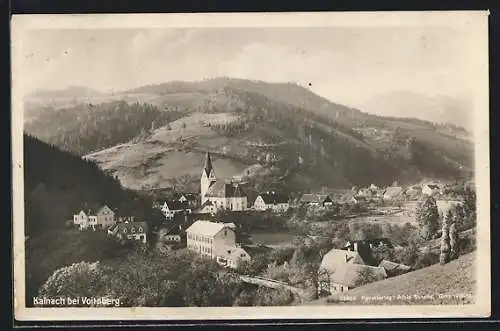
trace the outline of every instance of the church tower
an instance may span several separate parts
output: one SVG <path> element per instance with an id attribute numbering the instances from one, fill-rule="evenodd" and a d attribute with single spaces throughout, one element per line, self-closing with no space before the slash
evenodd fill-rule
<path id="1" fill-rule="evenodd" d="M 201 186 L 201 202 L 202 204 L 206 201 L 205 196 L 210 186 L 214 184 L 216 181 L 215 173 L 213 168 L 212 163 L 209 152 L 206 153 L 204 168 L 203 168 L 200 182 Z"/>

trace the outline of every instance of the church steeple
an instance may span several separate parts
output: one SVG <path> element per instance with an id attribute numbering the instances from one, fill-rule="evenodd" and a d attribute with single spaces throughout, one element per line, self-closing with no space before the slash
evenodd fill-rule
<path id="1" fill-rule="evenodd" d="M 203 168 L 201 177 L 200 182 L 201 203 L 203 204 L 206 200 L 205 196 L 210 187 L 216 182 L 216 179 L 214 170 L 210 156 L 210 153 L 207 151 L 205 159 L 204 168 Z"/>
<path id="2" fill-rule="evenodd" d="M 207 176 L 208 177 L 212 171 L 213 170 L 212 161 L 211 163 L 210 153 L 207 151 L 205 159 L 204 169 Z"/>

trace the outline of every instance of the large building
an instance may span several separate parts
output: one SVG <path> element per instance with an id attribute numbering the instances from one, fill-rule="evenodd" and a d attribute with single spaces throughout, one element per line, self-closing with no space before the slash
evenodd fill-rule
<path id="1" fill-rule="evenodd" d="M 247 248 L 236 243 L 235 225 L 232 223 L 221 223 L 199 220 L 194 223 L 186 230 L 187 238 L 187 248 L 200 254 L 201 256 L 215 260 L 220 265 L 225 267 L 236 268 L 241 261 L 249 261 L 252 257 Z"/>
<path id="2" fill-rule="evenodd" d="M 205 162 L 200 181 L 201 191 L 201 205 L 203 206 L 208 201 L 210 201 L 216 209 L 223 209 L 235 211 L 239 211 L 247 209 L 247 196 L 240 185 L 231 181 L 217 181 L 209 152 L 207 152 Z"/>

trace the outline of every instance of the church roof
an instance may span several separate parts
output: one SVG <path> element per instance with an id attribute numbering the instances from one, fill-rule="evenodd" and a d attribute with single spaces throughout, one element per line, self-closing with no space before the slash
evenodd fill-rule
<path id="1" fill-rule="evenodd" d="M 240 197 L 245 197 L 246 195 L 240 186 L 241 185 L 230 183 L 214 182 L 209 188 L 204 196 L 209 197 L 221 197 L 225 198 Z"/>
<path id="2" fill-rule="evenodd" d="M 212 162 L 210 157 L 210 153 L 208 151 L 206 154 L 204 166 L 204 172 L 205 170 L 207 177 L 213 169 Z"/>

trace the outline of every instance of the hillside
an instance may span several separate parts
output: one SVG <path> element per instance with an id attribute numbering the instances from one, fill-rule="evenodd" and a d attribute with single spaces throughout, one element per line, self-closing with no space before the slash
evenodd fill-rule
<path id="1" fill-rule="evenodd" d="M 366 112 L 382 116 L 399 117 L 412 117 L 437 123 L 448 123 L 469 129 L 473 129 L 471 118 L 468 114 L 470 113 L 470 102 L 464 99 L 454 98 L 442 95 L 432 96 L 426 96 L 418 93 L 407 91 L 392 91 L 394 92 L 379 95 L 368 100 L 358 107 Z"/>
<path id="2" fill-rule="evenodd" d="M 155 126 L 163 126 L 169 122 L 183 116 L 180 111 L 162 111 L 153 105 L 135 103 L 131 104 L 121 101 L 112 102 L 94 105 L 90 103 L 83 103 L 56 111 L 51 107 L 41 108 L 37 117 L 24 124 L 25 132 L 38 138 L 43 141 L 79 155 L 102 149 L 126 142 L 133 138 L 150 130 Z"/>
<path id="3" fill-rule="evenodd" d="M 35 138 L 24 134 L 24 150 L 25 234 L 31 238 L 39 236 L 52 230 L 64 228 L 67 220 L 71 219 L 74 212 L 83 207 L 85 203 L 92 204 L 108 204 L 113 208 L 118 208 L 125 213 L 135 211 L 140 214 L 140 209 L 133 208 L 142 202 L 134 193 L 124 190 L 118 181 L 107 175 L 94 164 L 83 160 L 79 157 L 44 143 Z"/>
<path id="4" fill-rule="evenodd" d="M 463 304 L 472 303 L 476 290 L 475 270 L 476 266 L 476 250 L 444 265 L 438 264 L 395 277 L 372 283 L 356 288 L 343 294 L 336 294 L 330 297 L 307 303 L 313 305 L 336 304 L 390 304 L 394 305 L 455 304 Z M 341 299 L 347 296 L 356 300 L 346 301 Z M 365 299 L 372 297 L 372 301 Z"/>
<path id="5" fill-rule="evenodd" d="M 100 150 L 89 154 L 88 158 L 95 161 L 105 170 L 115 174 L 125 186 L 136 189 L 160 188 L 179 184 L 194 189 L 199 177 L 203 155 L 208 149 L 216 155 L 219 178 L 242 174 L 257 187 L 279 184 L 290 190 L 318 189 L 322 186 L 341 187 L 372 184 L 387 185 L 396 180 L 402 183 L 428 178 L 453 179 L 470 176 L 472 172 L 473 151 L 470 139 L 453 128 L 443 128 L 422 120 L 381 117 L 367 114 L 329 101 L 296 84 L 280 84 L 225 78 L 219 78 L 198 82 L 175 82 L 146 86 L 117 94 L 133 99 L 143 95 L 160 112 L 175 114 L 150 130 L 145 130 L 145 125 L 134 126 L 126 137 L 106 145 L 89 143 L 86 150 Z M 45 130 L 43 125 L 30 123 L 31 132 L 37 132 L 37 136 L 66 149 L 75 151 L 72 141 L 67 139 L 70 131 L 58 116 L 53 115 L 50 122 L 62 127 L 60 131 Z M 104 113 L 100 115 L 104 128 L 110 127 Z M 98 134 L 92 141 L 100 141 L 101 129 L 90 131 Z M 86 133 L 80 129 L 78 139 L 86 140 Z M 85 125 L 85 119 L 78 126 Z"/>

